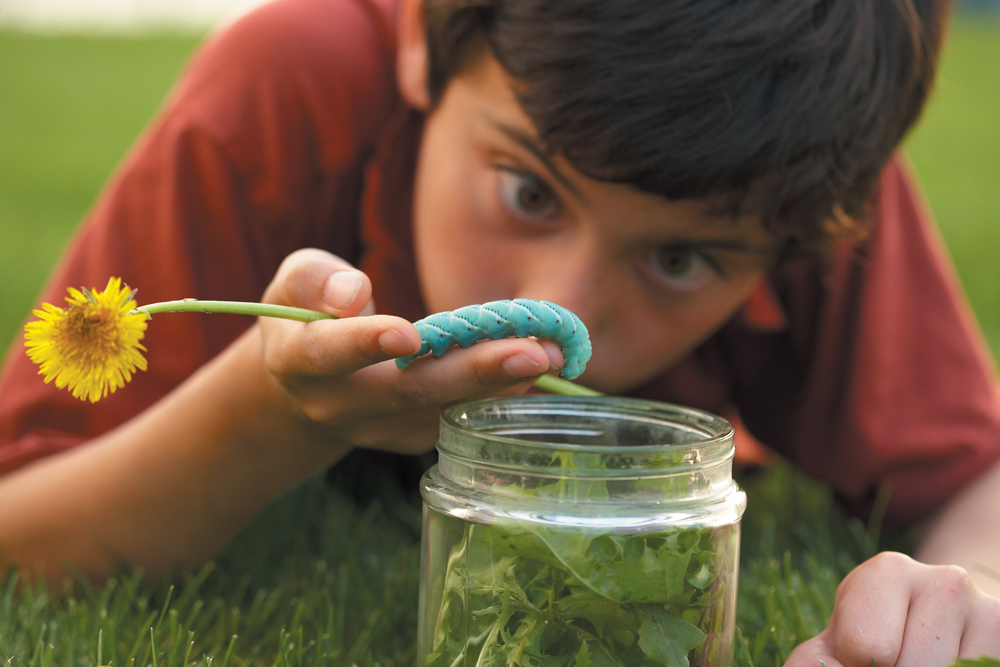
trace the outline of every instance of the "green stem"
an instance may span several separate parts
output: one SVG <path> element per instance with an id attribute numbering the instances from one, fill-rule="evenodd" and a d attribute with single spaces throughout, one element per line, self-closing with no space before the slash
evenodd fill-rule
<path id="1" fill-rule="evenodd" d="M 339 319 L 332 315 L 312 310 L 263 303 L 201 300 L 193 299 L 184 299 L 173 301 L 154 303 L 139 307 L 130 312 L 130 315 L 145 314 L 149 320 L 155 314 L 178 312 L 221 313 L 254 316 L 273 317 L 306 322 L 328 319 Z M 536 380 L 535 386 L 550 393 L 571 396 L 602 396 L 600 392 L 551 375 L 545 375 Z"/>
<path id="2" fill-rule="evenodd" d="M 154 314 L 178 312 L 222 313 L 255 316 L 274 317 L 305 322 L 327 319 L 339 319 L 332 315 L 312 310 L 269 304 L 246 302 L 214 301 L 191 299 L 155 303 L 139 307 L 129 313 L 137 315 L 143 312 L 150 320 Z"/>
<path id="3" fill-rule="evenodd" d="M 543 375 L 535 381 L 534 386 L 545 391 L 555 394 L 570 396 L 600 396 L 605 395 L 600 392 L 564 379 L 549 375 Z"/>

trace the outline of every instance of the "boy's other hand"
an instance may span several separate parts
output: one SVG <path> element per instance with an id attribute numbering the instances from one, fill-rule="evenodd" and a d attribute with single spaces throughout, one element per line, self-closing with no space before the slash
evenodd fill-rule
<path id="1" fill-rule="evenodd" d="M 326 312 L 343 319 L 305 323 L 273 318 L 260 318 L 259 325 L 262 335 L 265 367 L 283 389 L 296 416 L 319 429 L 317 436 L 332 443 L 406 453 L 429 451 L 437 439 L 439 412 L 449 404 L 509 392 L 524 393 L 539 375 L 562 368 L 562 352 L 553 342 L 528 339 L 507 339 L 450 351 L 442 358 L 426 362 L 420 359 L 401 372 L 391 360 L 417 352 L 422 342 L 414 325 L 399 317 L 375 314 L 370 279 L 345 261 L 322 250 L 308 249 L 292 253 L 282 264 L 262 301 Z"/>
<path id="2" fill-rule="evenodd" d="M 797 647 L 789 657 L 786 667 L 868 667 L 891 667 L 895 666 L 950 667 L 961 658 L 1000 657 L 1000 599 L 985 594 L 974 585 L 965 570 L 956 566 L 934 566 L 922 564 L 900 553 L 884 552 L 859 565 L 844 579 L 837 591 L 834 610 L 827 628 L 817 636 Z"/>

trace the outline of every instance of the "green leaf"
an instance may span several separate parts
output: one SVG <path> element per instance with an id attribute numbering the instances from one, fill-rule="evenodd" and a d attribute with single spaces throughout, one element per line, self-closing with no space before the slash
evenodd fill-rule
<path id="1" fill-rule="evenodd" d="M 688 667 L 689 663 L 687 655 L 689 651 L 704 642 L 707 635 L 693 625 L 661 609 L 651 611 L 639 630 L 639 646 L 649 658 L 668 667 Z"/>
<path id="2" fill-rule="evenodd" d="M 596 667 L 613 667 L 645 661 L 644 654 L 665 665 L 686 665 L 686 652 L 706 639 L 698 628 L 704 607 L 722 600 L 722 590 L 713 585 L 721 565 L 710 528 L 670 528 L 651 535 L 625 535 L 602 529 L 547 525 L 527 521 L 499 519 L 469 548 L 476 553 L 469 590 L 488 602 L 489 613 L 499 615 L 498 642 L 508 650 L 507 662 L 529 667 L 575 667 L 583 640 L 587 642 L 586 659 Z M 665 608 L 690 611 L 682 618 L 666 613 Z"/>
<path id="3" fill-rule="evenodd" d="M 576 653 L 574 667 L 597 667 L 590 658 L 590 654 L 586 640 L 582 640 L 579 651 Z"/>
<path id="4" fill-rule="evenodd" d="M 509 646 L 500 644 L 498 636 L 499 632 L 499 622 L 497 622 L 489 634 L 479 655 L 477 663 L 477 667 L 507 667 L 510 650 Z"/>
<path id="5" fill-rule="evenodd" d="M 581 618 L 590 622 L 596 630 L 598 637 L 603 638 L 606 627 L 624 627 L 633 631 L 637 630 L 638 623 L 633 616 L 626 612 L 620 604 L 597 595 L 588 589 L 579 587 L 571 587 L 569 596 L 562 598 L 556 602 L 556 610 L 560 617 L 572 619 Z"/>
<path id="6" fill-rule="evenodd" d="M 507 631 L 506 627 L 512 615 L 512 611 L 510 602 L 511 596 L 511 588 L 507 587 L 501 595 L 501 612 L 498 624 L 500 635 L 505 644 L 515 644 L 514 638 Z"/>
<path id="7" fill-rule="evenodd" d="M 596 667 L 624 667 L 623 663 L 613 654 L 603 642 L 595 640 L 587 647 L 591 649 L 590 656 L 592 661 Z"/>
<path id="8" fill-rule="evenodd" d="M 606 536 L 607 531 L 589 531 L 542 527 L 525 521 L 517 527 L 497 524 L 492 528 L 488 537 L 492 543 L 510 553 L 534 559 L 566 570 L 583 585 L 605 598 L 621 603 L 678 603 L 684 599 L 684 589 L 689 563 L 700 542 L 698 531 L 684 531 L 672 535 L 654 549 L 644 545 L 640 548 L 632 546 L 638 538 L 633 538 L 622 544 Z M 689 537 L 683 536 L 684 532 L 695 533 Z"/>
<path id="9" fill-rule="evenodd" d="M 714 581 L 716 575 L 713 571 L 709 563 L 703 563 L 697 571 L 687 576 L 688 583 L 697 588 L 703 590 Z"/>
<path id="10" fill-rule="evenodd" d="M 494 526 L 490 527 L 486 534 L 486 540 L 491 544 L 503 550 L 512 555 L 532 559 L 564 570 L 567 566 L 553 551 L 552 547 L 534 531 L 528 529 L 525 525 L 518 522 L 502 522 L 498 519 Z M 588 543 L 595 535 L 585 536 L 580 531 L 562 531 L 567 533 L 560 541 L 575 551 L 579 551 L 584 542 Z"/>
<path id="11" fill-rule="evenodd" d="M 610 564 L 603 573 L 594 572 L 601 575 L 601 581 L 596 584 L 603 593 L 623 603 L 667 603 L 679 601 L 684 594 L 684 588 L 691 551 L 682 552 L 673 550 L 668 544 L 658 549 L 645 549 L 638 561 L 634 563 L 624 560 Z"/>

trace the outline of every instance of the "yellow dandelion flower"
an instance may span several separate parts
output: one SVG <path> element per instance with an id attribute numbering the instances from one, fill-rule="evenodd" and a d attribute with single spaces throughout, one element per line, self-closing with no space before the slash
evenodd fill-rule
<path id="1" fill-rule="evenodd" d="M 146 314 L 130 314 L 137 305 L 133 299 L 135 292 L 122 285 L 120 279 L 112 277 L 104 291 L 69 288 L 66 309 L 43 303 L 42 309 L 32 311 L 41 320 L 28 323 L 25 327 L 25 341 L 26 351 L 31 360 L 40 366 L 39 372 L 47 384 L 54 379 L 58 388 L 68 388 L 76 398 L 96 402 L 126 384 L 137 369 L 145 371 L 148 363 L 141 353 L 147 350 L 140 343 L 147 327 Z"/>

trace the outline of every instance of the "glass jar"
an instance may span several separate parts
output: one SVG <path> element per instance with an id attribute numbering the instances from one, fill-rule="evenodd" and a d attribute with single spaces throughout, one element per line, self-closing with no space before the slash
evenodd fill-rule
<path id="1" fill-rule="evenodd" d="M 651 401 L 604 397 L 506 397 L 456 405 L 441 416 L 438 463 L 422 479 L 424 514 L 417 667 L 586 667 L 728 665 L 732 659 L 739 546 L 739 524 L 747 498 L 732 479 L 733 429 L 726 420 L 698 410 Z"/>

